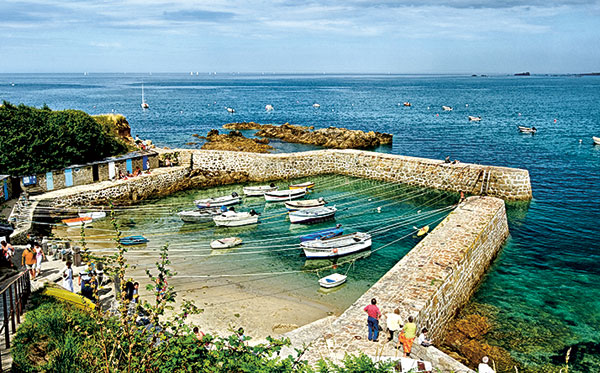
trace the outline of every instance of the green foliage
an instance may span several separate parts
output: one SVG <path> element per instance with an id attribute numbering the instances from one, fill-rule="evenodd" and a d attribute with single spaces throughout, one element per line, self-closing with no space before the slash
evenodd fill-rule
<path id="1" fill-rule="evenodd" d="M 95 335 L 98 329 L 94 321 L 87 312 L 54 299 L 35 292 L 31 301 L 34 308 L 27 312 L 25 320 L 20 326 L 13 342 L 12 352 L 14 372 L 90 372 L 92 367 L 89 346 L 92 340 L 88 337 Z"/>
<path id="2" fill-rule="evenodd" d="M 15 106 L 5 101 L 0 108 L 0 174 L 23 175 L 28 175 L 45 172 L 71 165 L 85 163 L 98 160 L 127 151 L 127 146 L 114 136 L 114 131 L 107 126 L 99 123 L 86 113 L 82 111 L 74 110 L 52 111 L 46 106 L 40 109 L 23 105 Z"/>

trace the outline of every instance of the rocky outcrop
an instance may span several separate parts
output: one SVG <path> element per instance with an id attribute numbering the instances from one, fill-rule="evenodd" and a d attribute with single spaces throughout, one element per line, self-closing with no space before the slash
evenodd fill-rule
<path id="1" fill-rule="evenodd" d="M 477 305 L 471 305 L 468 310 L 463 311 L 461 316 L 453 321 L 447 331 L 442 346 L 439 348 L 455 359 L 473 368 L 475 368 L 484 356 L 488 356 L 494 363 L 499 371 L 512 371 L 516 363 L 511 357 L 509 352 L 502 348 L 488 344 L 485 339 L 486 334 L 492 329 L 492 325 L 488 316 L 481 315 L 480 313 L 489 313 L 489 310 L 477 309 Z"/>
<path id="2" fill-rule="evenodd" d="M 210 130 L 206 137 L 197 136 L 198 138 L 205 139 L 207 142 L 200 148 L 207 150 L 222 150 L 259 153 L 267 153 L 274 148 L 268 145 L 268 141 L 265 143 L 264 139 L 252 139 L 244 137 L 239 131 L 235 130 L 228 133 L 230 134 L 219 134 L 219 130 Z"/>
<path id="3" fill-rule="evenodd" d="M 315 130 L 314 127 L 309 127 L 294 125 L 287 123 L 280 126 L 272 125 L 268 124 L 262 125 L 252 122 L 244 122 L 242 123 L 231 123 L 224 125 L 225 128 L 238 130 L 243 129 L 260 129 L 255 135 L 261 137 L 280 139 L 287 142 L 308 144 L 322 146 L 327 148 L 342 149 L 365 149 L 374 148 L 380 145 L 392 144 L 393 136 L 389 134 L 371 131 L 367 132 L 342 128 L 331 127 Z"/>

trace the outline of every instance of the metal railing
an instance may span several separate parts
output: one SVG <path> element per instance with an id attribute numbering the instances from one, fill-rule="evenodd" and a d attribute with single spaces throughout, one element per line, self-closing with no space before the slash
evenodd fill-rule
<path id="1" fill-rule="evenodd" d="M 31 291 L 29 271 L 26 270 L 0 291 L 1 303 L 2 310 L 0 315 L 3 317 L 0 326 L 0 334 L 4 339 L 4 343 L 0 343 L 0 356 L 3 349 L 10 350 L 10 341 L 11 335 L 15 333 L 18 325 L 21 323 L 21 317 L 24 313 L 26 304 Z M 2 363 L 0 360 L 0 372 L 2 372 Z"/>

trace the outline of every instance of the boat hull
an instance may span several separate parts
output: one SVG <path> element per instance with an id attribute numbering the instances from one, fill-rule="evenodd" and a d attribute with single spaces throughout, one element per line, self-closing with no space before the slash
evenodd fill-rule
<path id="1" fill-rule="evenodd" d="M 372 244 L 371 236 L 367 234 L 360 235 L 352 234 L 352 235 L 337 237 L 332 239 L 309 241 L 301 243 L 301 246 L 307 258 L 327 258 L 338 257 L 369 249 L 370 249 Z"/>
<path id="2" fill-rule="evenodd" d="M 94 212 L 80 213 L 78 214 L 80 218 L 83 218 L 88 217 L 93 219 L 91 220 L 95 220 L 99 219 L 107 217 L 106 216 L 106 212 L 100 211 L 96 211 Z"/>
<path id="3" fill-rule="evenodd" d="M 289 211 L 296 211 L 306 209 L 321 207 L 325 205 L 326 203 L 324 200 L 320 199 L 319 200 L 315 199 L 316 200 L 294 201 L 289 201 L 285 203 L 286 209 Z"/>
<path id="4" fill-rule="evenodd" d="M 242 202 L 239 197 L 228 196 L 226 197 L 212 198 L 200 200 L 195 200 L 194 202 L 196 206 L 200 209 L 213 207 L 228 206 L 238 204 Z"/>
<path id="5" fill-rule="evenodd" d="M 600 137 L 592 137 L 593 140 L 595 145 L 600 145 Z"/>
<path id="6" fill-rule="evenodd" d="M 291 224 L 312 224 L 320 222 L 332 220 L 335 218 L 335 214 L 337 210 L 335 207 L 328 208 L 326 207 L 320 207 L 312 209 L 307 209 L 290 212 L 289 217 Z"/>
<path id="7" fill-rule="evenodd" d="M 218 215 L 212 218 L 217 226 L 228 227 L 234 227 L 254 224 L 258 224 L 258 215 L 251 215 L 248 213 L 240 213 L 235 216 L 230 216 Z"/>
<path id="8" fill-rule="evenodd" d="M 310 189 L 314 188 L 315 184 L 314 182 L 306 182 L 304 183 L 289 185 L 289 189 L 291 190 L 300 189 Z"/>
<path id="9" fill-rule="evenodd" d="M 244 195 L 245 195 L 249 197 L 257 197 L 264 196 L 265 193 L 270 192 L 277 191 L 279 187 L 275 186 L 274 187 L 268 186 L 258 186 L 256 187 L 244 187 L 243 190 Z"/>
<path id="10" fill-rule="evenodd" d="M 69 227 L 74 227 L 83 225 L 91 223 L 93 219 L 90 217 L 78 217 L 80 218 L 66 219 L 61 221 Z"/>
<path id="11" fill-rule="evenodd" d="M 187 223 L 199 223 L 212 222 L 214 216 L 218 215 L 222 212 L 217 208 L 205 208 L 200 210 L 190 211 L 184 211 L 177 213 L 181 220 Z"/>
<path id="12" fill-rule="evenodd" d="M 210 245 L 211 249 L 225 249 L 237 246 L 243 243 L 242 239 L 241 239 L 237 237 L 231 237 L 229 238 L 221 239 L 212 241 Z"/>
<path id="13" fill-rule="evenodd" d="M 292 200 L 304 197 L 306 194 L 306 188 L 301 188 L 303 189 L 289 190 L 272 192 L 263 194 L 266 202 L 283 202 Z"/>
<path id="14" fill-rule="evenodd" d="M 335 273 L 335 274 L 330 275 L 320 279 L 319 282 L 320 286 L 324 288 L 331 288 L 339 286 L 346 282 L 347 278 L 347 276 Z"/>

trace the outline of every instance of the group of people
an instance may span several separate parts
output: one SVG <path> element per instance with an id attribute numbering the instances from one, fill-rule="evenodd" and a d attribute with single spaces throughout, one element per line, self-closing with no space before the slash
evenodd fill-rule
<path id="1" fill-rule="evenodd" d="M 141 170 L 139 166 L 133 171 L 132 173 L 120 171 L 117 166 L 116 168 L 117 172 L 115 173 L 117 174 L 119 179 L 127 180 L 127 179 L 135 177 L 142 175 L 143 171 Z M 147 173 L 150 173 L 150 169 L 146 170 Z"/>
<path id="2" fill-rule="evenodd" d="M 399 348 L 402 344 L 405 357 L 410 357 L 411 350 L 417 333 L 417 327 L 412 316 L 409 316 L 407 322 L 403 324 L 401 320 L 399 308 L 385 315 L 389 336 L 388 341 L 397 340 L 396 348 Z M 367 320 L 368 328 L 368 341 L 378 342 L 379 332 L 382 329 L 379 324 L 382 314 L 377 305 L 377 301 L 373 297 L 371 304 L 367 305 L 364 309 L 368 316 Z M 427 347 L 431 346 L 432 342 L 428 336 L 428 332 L 427 328 L 422 328 L 421 333 L 417 339 L 417 343 L 422 346 Z"/>
<path id="3" fill-rule="evenodd" d="M 30 274 L 31 280 L 36 280 L 36 277 L 40 275 L 41 271 L 42 263 L 46 257 L 40 244 L 36 242 L 28 243 L 25 250 L 22 255 L 21 265 L 26 267 Z M 14 247 L 12 250 L 14 254 Z M 3 252 L 4 250 L 4 244 L 3 246 Z"/>
<path id="4" fill-rule="evenodd" d="M 136 135 L 134 141 L 137 147 L 142 150 L 145 150 L 153 147 L 151 140 L 144 140 L 140 139 L 139 135 Z"/>

